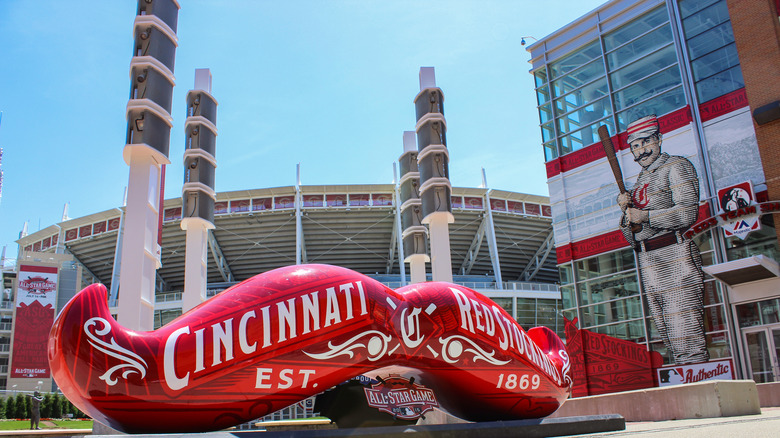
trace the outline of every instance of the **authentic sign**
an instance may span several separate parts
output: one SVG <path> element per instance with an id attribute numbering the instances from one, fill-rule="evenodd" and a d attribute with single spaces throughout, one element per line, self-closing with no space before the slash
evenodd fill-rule
<path id="1" fill-rule="evenodd" d="M 720 360 L 687 365 L 679 365 L 657 368 L 659 387 L 682 384 L 687 384 L 711 380 L 730 380 L 734 379 L 734 372 L 731 360 Z"/>

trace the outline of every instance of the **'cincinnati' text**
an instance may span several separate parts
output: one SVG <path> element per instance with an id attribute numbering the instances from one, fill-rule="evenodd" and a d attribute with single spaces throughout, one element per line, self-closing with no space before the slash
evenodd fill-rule
<path id="1" fill-rule="evenodd" d="M 170 389 L 179 390 L 189 386 L 191 374 L 196 375 L 210 368 L 237 360 L 237 355 L 233 353 L 237 346 L 244 360 L 248 355 L 257 354 L 261 351 L 295 339 L 350 320 L 368 313 L 366 298 L 362 282 L 356 281 L 342 284 L 336 287 L 325 288 L 322 308 L 321 303 L 320 291 L 315 291 L 257 308 L 249 308 L 236 319 L 232 317 L 218 323 L 191 331 L 190 326 L 184 326 L 174 331 L 165 342 L 163 363 L 165 380 Z M 176 361 L 180 357 L 187 357 L 186 353 L 177 355 L 177 346 L 184 340 L 191 342 L 194 338 L 195 351 L 194 364 L 181 364 Z M 210 340 L 211 364 L 206 364 L 207 340 Z M 175 371 L 188 368 L 188 372 L 178 375 Z"/>

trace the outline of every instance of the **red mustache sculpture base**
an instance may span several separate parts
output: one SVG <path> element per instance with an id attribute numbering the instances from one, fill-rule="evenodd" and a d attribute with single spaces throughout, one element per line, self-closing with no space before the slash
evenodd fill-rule
<path id="1" fill-rule="evenodd" d="M 322 265 L 298 265 L 263 273 L 228 289 L 154 332 L 135 332 L 121 327 L 109 314 L 104 285 L 91 285 L 75 296 L 60 313 L 52 329 L 49 344 L 49 359 L 53 376 L 65 396 L 89 416 L 116 429 L 131 433 L 200 432 L 222 429 L 261 417 L 324 391 L 357 375 L 382 376 L 400 373 L 433 390 L 442 409 L 471 422 L 546 417 L 561 405 L 570 392 L 569 360 L 562 341 L 550 330 L 541 326 L 525 331 L 500 307 L 482 295 L 462 286 L 438 282 L 420 283 L 393 290 L 372 279 L 348 269 Z"/>

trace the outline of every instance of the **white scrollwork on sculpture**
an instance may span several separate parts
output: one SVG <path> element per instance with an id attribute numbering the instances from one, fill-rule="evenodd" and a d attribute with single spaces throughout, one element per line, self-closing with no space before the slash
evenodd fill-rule
<path id="1" fill-rule="evenodd" d="M 335 346 L 332 342 L 328 342 L 328 351 L 321 353 L 309 353 L 304 351 L 305 354 L 314 359 L 325 360 L 342 355 L 346 355 L 351 359 L 354 355 L 353 350 L 360 348 L 366 348 L 368 355 L 367 359 L 374 362 L 384 356 L 387 352 L 389 343 L 393 337 L 375 330 L 369 330 L 355 336 L 343 343 Z M 358 342 L 360 339 L 370 335 L 371 337 L 367 343 Z"/>
<path id="2" fill-rule="evenodd" d="M 566 350 L 559 350 L 559 356 L 565 361 L 562 368 L 562 372 L 564 381 L 567 385 L 572 386 L 573 384 L 573 380 L 570 374 L 571 364 L 569 356 Z"/>
<path id="3" fill-rule="evenodd" d="M 110 386 L 115 385 L 118 381 L 113 375 L 123 370 L 120 376 L 126 380 L 131 373 L 139 374 L 142 380 L 146 374 L 147 363 L 139 356 L 133 352 L 125 348 L 118 345 L 113 337 L 107 342 L 99 338 L 107 335 L 111 330 L 111 326 L 107 320 L 99 317 L 93 317 L 84 323 L 84 331 L 88 338 L 88 342 L 96 349 L 114 358 L 118 359 L 123 362 L 110 368 L 98 378 L 105 381 Z M 98 323 L 102 324 L 102 328 L 98 329 L 96 325 Z"/>
<path id="4" fill-rule="evenodd" d="M 442 345 L 442 358 L 449 363 L 456 363 L 463 352 L 469 352 L 474 354 L 473 361 L 483 360 L 493 365 L 505 365 L 510 361 L 502 361 L 495 358 L 495 351 L 487 352 L 477 345 L 471 340 L 463 336 L 458 335 L 454 335 L 444 339 L 439 337 L 439 341 Z M 462 341 L 468 344 L 471 348 L 464 348 Z"/>

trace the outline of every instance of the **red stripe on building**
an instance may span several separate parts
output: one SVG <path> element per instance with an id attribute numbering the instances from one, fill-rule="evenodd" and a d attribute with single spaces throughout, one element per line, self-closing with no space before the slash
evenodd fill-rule
<path id="1" fill-rule="evenodd" d="M 738 109 L 748 106 L 748 102 L 745 88 L 741 88 L 722 96 L 699 105 L 699 110 L 702 122 L 705 122 L 729 113 Z"/>
<path id="2" fill-rule="evenodd" d="M 55 274 L 59 271 L 57 267 L 37 266 L 24 265 L 20 265 L 19 271 L 29 271 L 45 273 L 50 273 Z"/>
<path id="3" fill-rule="evenodd" d="M 551 178 L 563 172 L 567 172 L 605 157 L 605 153 L 600 141 L 593 144 L 550 161 L 546 163 L 547 177 Z M 658 118 L 660 132 L 664 134 L 675 130 L 690 124 L 692 120 L 691 108 L 687 106 Z M 621 150 L 628 149 L 627 138 L 627 133 L 624 131 L 612 137 L 612 141 L 617 150 Z"/>
<path id="4" fill-rule="evenodd" d="M 566 244 L 556 248 L 557 263 L 561 264 L 569 262 L 573 260 L 579 260 L 615 250 L 624 248 L 629 246 L 620 229 L 615 230 L 583 240 Z M 708 202 L 703 202 L 699 207 L 697 222 L 710 217 L 710 207 Z"/>
<path id="5" fill-rule="evenodd" d="M 559 265 L 573 260 L 579 260 L 606 252 L 619 249 L 624 248 L 629 246 L 621 231 L 618 229 L 611 232 L 572 243 L 556 248 L 557 261 Z"/>

